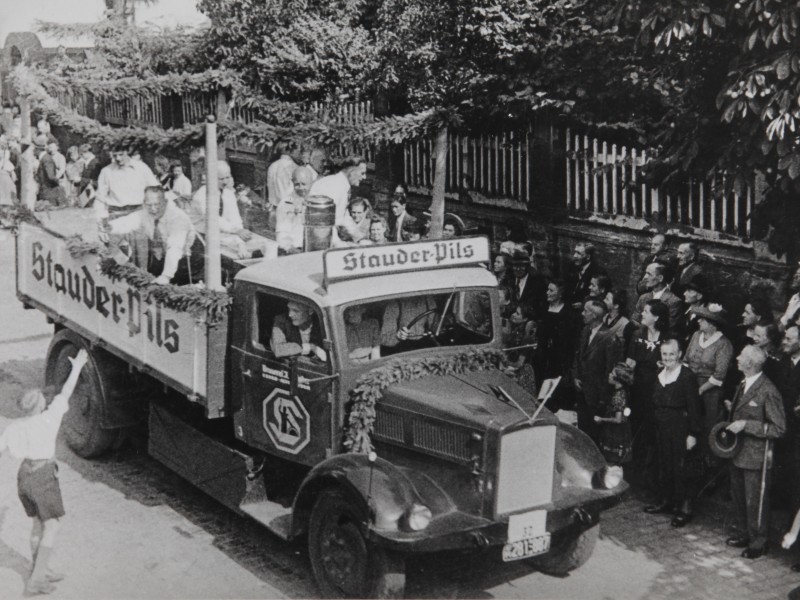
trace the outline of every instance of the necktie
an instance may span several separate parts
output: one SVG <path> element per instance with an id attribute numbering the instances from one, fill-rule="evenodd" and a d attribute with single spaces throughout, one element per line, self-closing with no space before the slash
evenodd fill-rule
<path id="1" fill-rule="evenodd" d="M 154 227 L 153 238 L 151 244 L 151 254 L 155 260 L 162 260 L 164 256 L 164 244 L 163 237 L 159 229 L 159 225 L 160 219 L 154 219 Z"/>

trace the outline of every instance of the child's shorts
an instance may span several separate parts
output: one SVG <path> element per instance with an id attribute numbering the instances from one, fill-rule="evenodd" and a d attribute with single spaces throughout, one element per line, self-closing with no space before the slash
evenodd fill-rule
<path id="1" fill-rule="evenodd" d="M 36 460 L 26 459 L 22 463 L 18 472 L 18 494 L 26 513 L 30 517 L 37 517 L 43 521 L 61 517 L 65 514 L 57 472 L 59 468 L 54 460 Z"/>

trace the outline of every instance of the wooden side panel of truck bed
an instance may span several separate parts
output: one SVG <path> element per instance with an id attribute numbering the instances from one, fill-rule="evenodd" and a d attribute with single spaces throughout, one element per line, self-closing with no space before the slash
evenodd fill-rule
<path id="1" fill-rule="evenodd" d="M 66 326 L 116 355 L 204 405 L 210 417 L 222 416 L 224 412 L 224 349 L 220 357 L 220 347 L 224 348 L 227 335 L 227 323 L 220 323 L 212 327 L 188 313 L 170 309 L 158 303 L 146 301 L 139 290 L 123 281 L 113 281 L 100 272 L 98 258 L 94 255 L 72 258 L 63 239 L 42 228 L 22 222 L 17 239 L 17 291 L 21 300 L 45 312 L 51 319 Z M 209 357 L 209 342 L 215 347 Z"/>

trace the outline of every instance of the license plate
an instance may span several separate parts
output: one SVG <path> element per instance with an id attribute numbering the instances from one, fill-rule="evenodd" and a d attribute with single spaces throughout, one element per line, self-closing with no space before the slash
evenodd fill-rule
<path id="1" fill-rule="evenodd" d="M 502 560 L 505 562 L 519 560 L 545 553 L 550 550 L 550 541 L 551 537 L 549 533 L 505 544 L 502 551 Z"/>
<path id="2" fill-rule="evenodd" d="M 543 510 L 536 510 L 509 516 L 507 535 L 507 542 L 510 543 L 530 538 L 534 538 L 546 533 L 546 523 L 547 511 Z"/>

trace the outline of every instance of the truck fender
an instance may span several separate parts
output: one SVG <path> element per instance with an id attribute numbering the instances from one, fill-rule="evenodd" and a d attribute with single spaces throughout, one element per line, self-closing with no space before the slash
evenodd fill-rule
<path id="1" fill-rule="evenodd" d="M 403 471 L 388 461 L 378 458 L 371 462 L 368 456 L 363 454 L 341 454 L 330 458 L 314 467 L 305 478 L 294 500 L 293 513 L 292 536 L 299 535 L 306 530 L 310 514 L 317 497 L 322 490 L 331 486 L 338 486 L 346 490 L 370 517 L 369 527 L 378 531 L 396 531 L 401 527 L 404 514 L 416 503 L 424 503 L 413 483 Z"/>
<path id="2" fill-rule="evenodd" d="M 53 375 L 53 358 L 64 344 L 71 344 L 80 349 L 85 349 L 89 356 L 89 360 L 97 373 L 100 386 L 102 402 L 101 406 L 102 422 L 102 428 L 114 429 L 142 421 L 144 413 L 140 410 L 134 410 L 130 402 L 120 402 L 112 401 L 115 397 L 115 386 L 119 389 L 125 389 L 125 385 L 120 385 L 128 375 L 123 363 L 103 350 L 93 346 L 86 338 L 67 328 L 60 328 L 55 333 L 48 348 L 46 363 L 45 381 L 51 382 Z"/>

